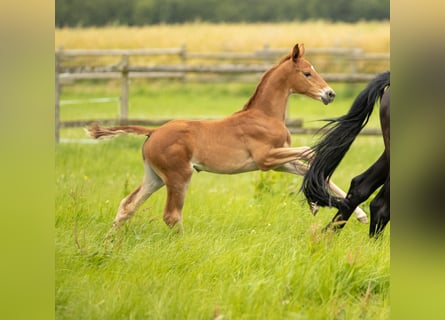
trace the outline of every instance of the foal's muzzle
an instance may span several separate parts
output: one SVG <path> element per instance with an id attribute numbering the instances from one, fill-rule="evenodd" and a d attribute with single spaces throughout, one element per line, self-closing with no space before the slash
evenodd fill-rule
<path id="1" fill-rule="evenodd" d="M 336 95 L 336 93 L 330 88 L 326 89 L 324 89 L 321 95 L 321 99 L 324 104 L 326 105 L 332 102 L 333 102 L 334 99 Z"/>

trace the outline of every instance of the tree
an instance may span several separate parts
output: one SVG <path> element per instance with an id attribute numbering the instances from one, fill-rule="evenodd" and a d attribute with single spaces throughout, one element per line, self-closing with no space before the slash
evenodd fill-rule
<path id="1" fill-rule="evenodd" d="M 136 25 L 142 25 L 164 23 L 184 23 L 198 20 L 212 22 L 271 22 L 316 19 L 324 19 L 334 21 L 354 22 L 360 20 L 376 20 L 389 19 L 389 0 L 332 0 L 328 1 L 322 0 L 281 0 L 277 2 L 273 0 L 227 0 L 223 1 L 215 0 L 84 0 L 55 0 L 56 9 L 55 22 L 56 26 L 101 26 L 109 24 Z"/>

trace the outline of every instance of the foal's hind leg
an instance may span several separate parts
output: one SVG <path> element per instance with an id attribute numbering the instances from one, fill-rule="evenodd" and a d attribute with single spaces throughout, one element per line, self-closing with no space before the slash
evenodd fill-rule
<path id="1" fill-rule="evenodd" d="M 385 182 L 382 188 L 373 200 L 370 205 L 371 217 L 370 231 L 369 232 L 370 237 L 379 236 L 382 232 L 390 219 L 390 182 L 389 177 Z"/>
<path id="2" fill-rule="evenodd" d="M 121 201 L 118 211 L 114 221 L 114 226 L 119 226 L 125 221 L 132 217 L 135 211 L 156 191 L 164 185 L 163 181 L 160 178 L 153 170 L 149 165 L 144 162 L 145 173 L 142 184 L 133 191 L 126 197 Z"/>

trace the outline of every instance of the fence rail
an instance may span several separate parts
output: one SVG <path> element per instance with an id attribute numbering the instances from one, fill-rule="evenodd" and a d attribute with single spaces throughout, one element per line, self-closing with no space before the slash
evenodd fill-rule
<path id="1" fill-rule="evenodd" d="M 128 118 L 129 80 L 134 78 L 157 79 L 165 78 L 186 81 L 227 81 L 227 75 L 232 81 L 249 82 L 256 82 L 262 73 L 269 69 L 278 58 L 289 52 L 289 49 L 271 48 L 267 45 L 253 52 L 199 52 L 195 53 L 189 52 L 185 46 L 177 48 L 123 49 L 74 49 L 66 50 L 62 48 L 56 51 L 55 56 L 55 131 L 55 140 L 59 141 L 60 128 L 79 126 L 84 126 L 92 121 L 82 121 L 60 122 L 60 105 L 70 103 L 59 100 L 62 86 L 79 80 L 90 79 L 121 79 L 120 110 L 118 119 L 102 119 L 101 123 L 118 123 L 156 125 L 151 121 L 145 121 Z M 390 55 L 386 53 L 366 53 L 357 48 L 315 48 L 306 50 L 306 56 L 311 58 L 319 56 L 325 61 L 331 61 L 330 68 L 337 63 L 341 66 L 343 73 L 333 72 L 321 73 L 327 82 L 369 82 L 382 68 L 373 72 L 364 72 L 360 70 L 359 64 L 363 62 L 367 64 L 377 61 L 384 65 L 384 69 L 389 69 L 389 61 Z M 138 57 L 147 58 L 160 57 L 173 57 L 172 63 L 166 64 L 158 63 L 130 64 L 130 58 Z M 290 119 L 288 125 L 291 133 L 304 133 L 315 132 L 310 128 L 303 128 L 298 118 L 293 123 Z M 110 58 L 121 57 L 117 62 L 97 64 L 97 59 L 105 57 Z M 364 134 L 377 134 L 376 130 L 364 130 Z M 81 62 L 74 61 L 80 58 Z"/>

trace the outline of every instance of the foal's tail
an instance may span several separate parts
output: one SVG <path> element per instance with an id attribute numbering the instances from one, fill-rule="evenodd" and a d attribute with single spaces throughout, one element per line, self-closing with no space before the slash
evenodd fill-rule
<path id="1" fill-rule="evenodd" d="M 132 133 L 133 134 L 150 136 L 155 130 L 155 129 L 148 128 L 140 126 L 118 126 L 105 128 L 100 126 L 96 123 L 88 127 L 86 131 L 92 137 L 96 139 L 100 139 L 104 138 L 113 137 L 122 134 Z"/>
<path id="2" fill-rule="evenodd" d="M 329 128 L 323 139 L 314 146 L 315 156 L 304 178 L 302 186 L 302 190 L 309 203 L 313 203 L 322 206 L 331 206 L 338 207 L 341 203 L 341 198 L 332 195 L 329 191 L 327 180 L 330 179 L 335 170 L 355 139 L 362 129 L 367 123 L 371 115 L 377 100 L 383 93 L 386 87 L 390 85 L 390 72 L 386 71 L 377 75 L 360 94 L 356 98 L 347 114 L 335 119 L 327 119 L 328 123 L 322 128 Z"/>

